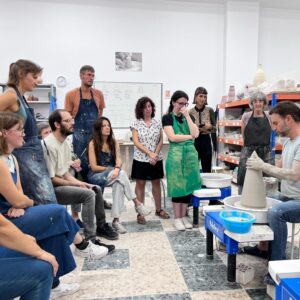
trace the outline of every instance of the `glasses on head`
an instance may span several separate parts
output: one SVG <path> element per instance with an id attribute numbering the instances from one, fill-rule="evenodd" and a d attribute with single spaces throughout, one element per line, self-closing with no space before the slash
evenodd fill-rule
<path id="1" fill-rule="evenodd" d="M 72 118 L 70 119 L 66 119 L 61 121 L 61 122 L 68 123 L 73 123 L 74 121 L 74 119 Z"/>
<path id="2" fill-rule="evenodd" d="M 183 107 L 184 106 L 186 107 L 190 104 L 188 102 L 176 102 L 178 105 Z"/>
<path id="3" fill-rule="evenodd" d="M 13 131 L 21 133 L 23 136 L 24 132 L 24 129 L 22 128 L 18 128 L 20 129 L 9 129 L 6 131 Z"/>

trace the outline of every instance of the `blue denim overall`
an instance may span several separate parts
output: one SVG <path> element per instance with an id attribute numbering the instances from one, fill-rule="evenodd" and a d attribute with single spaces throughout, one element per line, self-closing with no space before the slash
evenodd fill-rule
<path id="1" fill-rule="evenodd" d="M 26 118 L 24 126 L 25 135 L 24 139 L 25 143 L 22 147 L 14 150 L 13 153 L 16 157 L 19 165 L 21 185 L 25 194 L 37 204 L 42 204 L 57 203 L 53 187 L 46 165 L 40 140 L 38 137 L 38 131 L 33 108 L 30 108 L 24 97 L 19 92 L 16 88 L 14 88 L 17 95 L 20 106 L 20 110 L 24 110 L 26 114 Z"/>
<path id="2" fill-rule="evenodd" d="M 85 180 L 88 172 L 88 164 L 87 155 L 86 151 L 87 145 L 91 137 L 93 126 L 94 123 L 98 117 L 98 110 L 95 102 L 93 96 L 92 90 L 90 90 L 91 95 L 91 99 L 82 99 L 82 91 L 80 87 L 80 102 L 77 114 L 76 114 L 74 127 L 73 144 L 75 154 L 80 158 L 81 162 L 82 169 L 81 174 Z"/>

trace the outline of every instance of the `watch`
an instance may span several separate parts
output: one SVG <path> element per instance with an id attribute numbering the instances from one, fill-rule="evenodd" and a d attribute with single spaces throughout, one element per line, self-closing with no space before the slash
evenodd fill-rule
<path id="1" fill-rule="evenodd" d="M 56 80 L 56 83 L 58 87 L 65 87 L 67 85 L 67 81 L 65 77 L 66 76 L 60 75 L 59 75 Z"/>

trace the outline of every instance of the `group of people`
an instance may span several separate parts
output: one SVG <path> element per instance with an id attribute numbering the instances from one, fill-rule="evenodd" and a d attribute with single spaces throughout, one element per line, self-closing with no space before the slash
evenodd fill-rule
<path id="1" fill-rule="evenodd" d="M 23 94 L 33 90 L 41 80 L 42 68 L 31 61 L 19 60 L 10 66 L 7 88 L 0 98 L 0 246 L 0 260 L 1 264 L 0 271 L 0 285 L 1 295 L 9 299 L 19 296 L 23 299 L 46 299 L 52 290 L 52 299 L 76 292 L 79 288 L 78 284 L 60 284 L 59 277 L 72 271 L 76 265 L 69 246 L 73 243 L 75 247 L 75 255 L 99 259 L 114 251 L 114 245 L 103 244 L 96 236 L 112 240 L 127 232 L 126 227 L 119 221 L 125 208 L 124 200 L 132 201 L 137 213 L 137 223 L 146 224 L 146 217 L 151 211 L 144 206 L 146 180 L 151 180 L 156 216 L 165 219 L 171 218 L 161 206 L 160 180 L 164 177 L 162 150 L 164 131 L 169 141 L 169 149 L 166 161 L 166 172 L 168 195 L 172 200 L 175 230 L 190 230 L 193 226 L 186 213 L 193 191 L 202 188 L 199 167 L 200 159 L 202 172 L 211 172 L 211 164 L 214 145 L 212 138 L 216 131 L 214 111 L 207 106 L 207 90 L 202 87 L 197 88 L 194 95 L 195 108 L 188 109 L 188 94 L 179 90 L 173 93 L 167 113 L 163 116 L 162 121 L 155 119 L 155 103 L 146 96 L 138 100 L 135 109 L 136 118 L 131 127 L 134 150 L 131 178 L 137 180 L 134 191 L 127 174 L 123 171 L 119 145 L 115 138 L 110 120 L 102 116 L 105 105 L 103 94 L 92 87 L 95 74 L 93 66 L 83 66 L 80 71 L 81 86 L 67 93 L 64 108 L 55 110 L 49 117 L 49 127 L 40 125 L 39 132 L 33 112 Z M 298 211 L 300 200 L 300 108 L 291 102 L 278 103 L 268 114 L 263 111 L 267 102 L 264 94 L 258 93 L 251 96 L 250 107 L 254 110 L 243 115 L 242 127 L 245 143 L 241 156 L 238 182 L 241 193 L 246 167 L 260 169 L 266 173 L 281 179 L 281 200 L 285 201 L 269 210 L 268 217 L 270 226 L 274 231 L 271 260 L 284 259 L 287 235 L 286 222 L 300 222 Z M 289 138 L 284 146 L 281 165 L 276 167 L 266 162 L 271 162 L 269 141 L 272 127 L 278 133 Z M 102 193 L 105 187 L 112 187 L 112 226 L 106 222 L 105 205 Z M 259 154 L 259 159 L 248 159 L 254 150 Z M 72 205 L 72 217 L 66 210 L 64 205 Z M 19 272 L 20 268 L 30 270 L 30 274 Z M 83 227 L 84 238 L 77 232 Z M 37 280 L 25 280 L 26 275 Z M 18 288 L 12 283 L 20 281 Z M 68 138 L 73 135 L 71 146 Z M 80 211 L 82 220 L 78 219 Z"/>

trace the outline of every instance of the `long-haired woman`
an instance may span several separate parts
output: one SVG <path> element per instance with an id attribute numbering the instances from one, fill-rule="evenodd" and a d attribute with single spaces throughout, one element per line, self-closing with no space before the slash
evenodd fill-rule
<path id="1" fill-rule="evenodd" d="M 93 128 L 92 138 L 88 146 L 88 159 L 90 167 L 90 170 L 88 174 L 88 182 L 104 187 L 107 186 L 112 186 L 112 190 L 113 202 L 111 212 L 113 219 L 112 226 L 120 233 L 126 233 L 127 231 L 125 227 L 120 222 L 120 214 L 125 210 L 124 201 L 125 196 L 129 200 L 134 202 L 136 211 L 143 216 L 150 214 L 150 212 L 138 199 L 132 188 L 126 172 L 121 169 L 122 165 L 122 161 L 120 155 L 120 150 L 119 145 L 114 136 L 110 121 L 107 117 L 101 117 L 95 121 Z"/>

